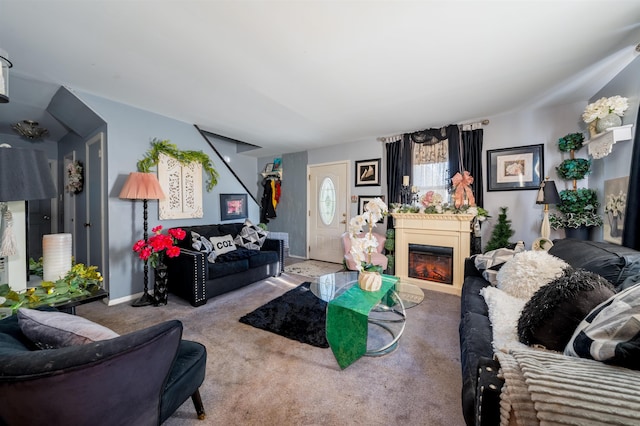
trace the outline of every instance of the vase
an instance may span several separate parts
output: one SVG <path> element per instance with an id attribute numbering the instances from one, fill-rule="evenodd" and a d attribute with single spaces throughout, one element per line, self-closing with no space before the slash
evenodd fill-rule
<path id="1" fill-rule="evenodd" d="M 164 263 L 160 262 L 154 269 L 154 284 L 153 305 L 156 306 L 162 305 L 166 305 L 168 301 L 168 272 L 167 267 Z"/>
<path id="2" fill-rule="evenodd" d="M 382 278 L 379 273 L 375 272 L 363 271 L 359 273 L 358 280 L 359 285 L 362 290 L 374 292 L 380 290 L 382 283 Z"/>
<path id="3" fill-rule="evenodd" d="M 589 238 L 590 228 L 583 226 L 582 226 L 578 228 L 565 228 L 565 234 L 566 238 L 570 238 L 574 239 L 583 240 L 585 241 L 590 239 Z"/>
<path id="4" fill-rule="evenodd" d="M 597 133 L 601 133 L 605 132 L 608 128 L 621 126 L 622 122 L 621 117 L 614 113 L 610 113 L 604 117 L 597 119 L 596 127 Z"/>

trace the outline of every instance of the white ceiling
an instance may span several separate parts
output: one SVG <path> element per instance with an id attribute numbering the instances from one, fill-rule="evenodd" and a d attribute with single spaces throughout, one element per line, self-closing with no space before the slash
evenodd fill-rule
<path id="1" fill-rule="evenodd" d="M 0 47 L 7 51 L 14 65 L 13 74 L 37 81 L 50 82 L 138 107 L 193 124 L 213 133 L 264 147 L 253 155 L 290 152 L 476 120 L 530 106 L 585 101 L 635 57 L 634 47 L 640 42 L 640 1 L 312 1 L 212 1 L 0 0 Z M 11 104 L 29 103 L 10 88 L 11 103 L 0 107 L 0 119 Z"/>

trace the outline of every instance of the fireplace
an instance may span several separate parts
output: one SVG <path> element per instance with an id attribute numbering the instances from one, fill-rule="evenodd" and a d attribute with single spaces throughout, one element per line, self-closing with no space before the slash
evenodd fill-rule
<path id="1" fill-rule="evenodd" d="M 409 244 L 408 251 L 408 277 L 445 284 L 453 285 L 453 248 L 419 244 Z"/>
<path id="2" fill-rule="evenodd" d="M 395 223 L 395 262 L 396 268 L 395 275 L 399 277 L 401 281 L 410 283 L 426 289 L 460 295 L 464 276 L 464 259 L 470 256 L 471 224 L 474 216 L 462 214 L 432 214 L 410 213 L 392 213 Z"/>

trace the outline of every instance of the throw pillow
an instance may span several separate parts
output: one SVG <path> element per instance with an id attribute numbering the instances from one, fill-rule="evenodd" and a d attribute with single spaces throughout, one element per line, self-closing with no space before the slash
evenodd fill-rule
<path id="1" fill-rule="evenodd" d="M 234 240 L 236 244 L 247 249 L 260 250 L 263 244 L 267 237 L 268 232 L 259 227 L 255 225 L 249 220 L 245 220 L 243 228 Z"/>
<path id="2" fill-rule="evenodd" d="M 587 358 L 638 370 L 640 370 L 640 285 L 635 285 L 613 296 L 593 309 L 577 327 L 564 351 L 565 355 Z"/>
<path id="3" fill-rule="evenodd" d="M 512 259 L 508 260 L 497 273 L 497 287 L 511 295 L 517 297 L 527 300 L 540 288 L 562 275 L 564 270 L 570 267 L 567 263 L 560 259 L 547 253 L 546 251 L 525 251 L 515 254 Z"/>
<path id="4" fill-rule="evenodd" d="M 584 270 L 574 270 L 566 269 L 564 275 L 539 289 L 525 305 L 518 321 L 518 334 L 520 341 L 528 345 L 538 345 L 550 350 L 563 351 L 577 326 L 589 313 L 596 306 L 610 298 L 614 293 L 612 285 L 604 278 L 594 273 Z"/>
<path id="5" fill-rule="evenodd" d="M 37 346 L 43 349 L 59 348 L 76 345 L 80 345 L 97 341 L 111 339 L 120 335 L 105 327 L 78 316 L 59 312 L 42 311 L 24 308 L 20 308 L 17 313 L 19 326 L 23 334 Z"/>
<path id="6" fill-rule="evenodd" d="M 524 245 L 515 247 L 515 249 L 501 248 L 487 252 L 483 254 L 479 254 L 474 257 L 474 263 L 478 271 L 482 272 L 482 276 L 494 286 L 497 286 L 497 274 L 501 267 L 517 253 L 524 251 Z"/>
<path id="7" fill-rule="evenodd" d="M 233 238 L 229 233 L 228 235 L 216 237 L 210 237 L 210 240 L 213 246 L 213 249 L 217 256 L 237 249 Z"/>
<path id="8" fill-rule="evenodd" d="M 525 304 L 524 300 L 512 296 L 497 288 L 490 286 L 486 286 L 479 291 L 483 297 L 488 307 L 488 311 L 492 329 L 492 343 L 494 351 L 502 351 L 507 352 L 512 349 L 527 348 L 518 340 L 517 327 L 518 319 Z"/>
<path id="9" fill-rule="evenodd" d="M 191 230 L 192 242 L 192 249 L 205 253 L 209 262 L 211 263 L 215 263 L 216 257 L 216 253 L 213 249 L 213 245 L 211 241 L 205 237 Z"/>

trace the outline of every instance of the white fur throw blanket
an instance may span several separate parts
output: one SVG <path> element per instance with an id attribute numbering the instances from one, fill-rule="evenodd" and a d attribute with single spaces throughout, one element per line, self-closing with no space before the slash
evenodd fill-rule
<path id="1" fill-rule="evenodd" d="M 640 371 L 618 367 L 587 359 L 570 357 L 555 352 L 527 349 L 513 349 L 510 353 L 496 352 L 505 382 L 501 397 L 501 426 L 515 424 L 519 426 L 540 425 L 574 425 L 578 426 L 597 425 L 640 425 Z"/>

